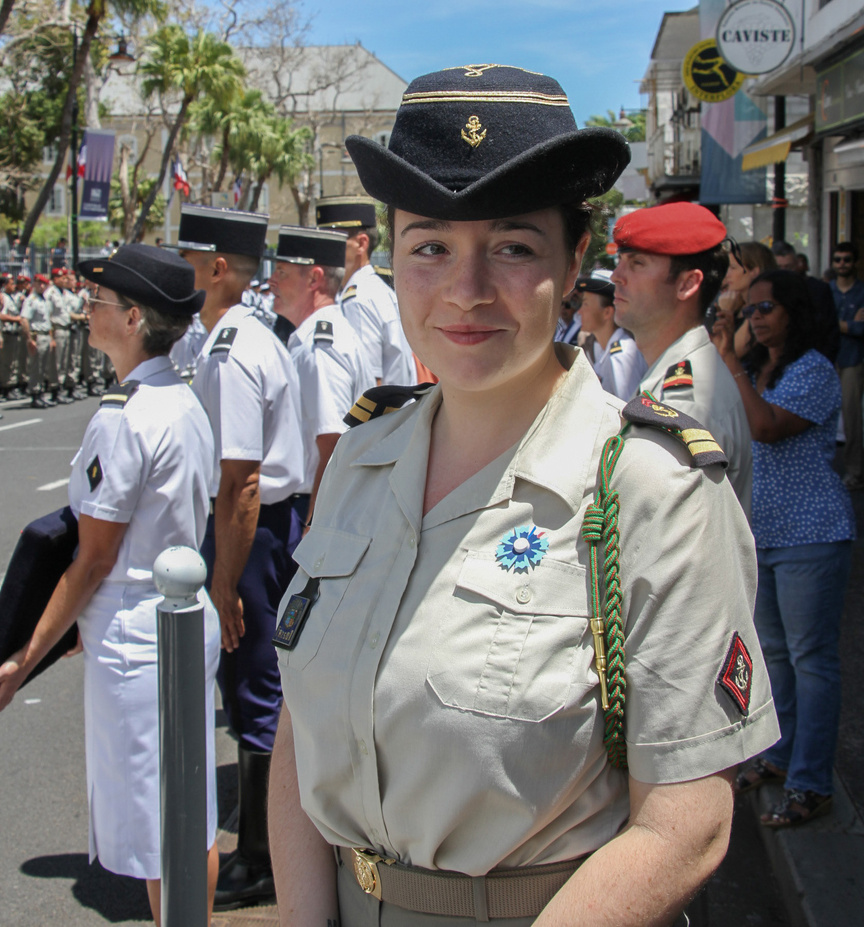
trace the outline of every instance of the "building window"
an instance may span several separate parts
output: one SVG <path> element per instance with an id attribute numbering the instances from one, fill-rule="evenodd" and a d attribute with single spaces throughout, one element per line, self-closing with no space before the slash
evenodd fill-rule
<path id="1" fill-rule="evenodd" d="M 258 202 L 258 211 L 263 212 L 267 212 L 269 209 L 269 187 L 267 183 L 264 183 L 261 190 Z"/>
<path id="2" fill-rule="evenodd" d="M 55 161 L 57 156 L 58 150 L 56 145 L 52 145 L 43 147 L 43 162 L 53 164 Z"/>
<path id="3" fill-rule="evenodd" d="M 381 145 L 386 148 L 388 146 L 391 133 L 388 131 L 377 132 L 374 137 L 377 142 Z"/>
<path id="4" fill-rule="evenodd" d="M 45 211 L 46 215 L 53 216 L 63 216 L 66 214 L 65 201 L 65 186 L 62 184 L 55 184 L 51 192 Z"/>

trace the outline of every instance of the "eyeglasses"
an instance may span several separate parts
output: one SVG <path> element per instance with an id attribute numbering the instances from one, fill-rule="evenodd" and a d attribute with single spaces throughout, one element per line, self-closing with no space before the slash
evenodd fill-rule
<path id="1" fill-rule="evenodd" d="M 90 304 L 97 303 L 109 306 L 113 306 L 124 311 L 130 308 L 119 303 L 113 302 L 91 297 L 89 300 Z"/>
<path id="2" fill-rule="evenodd" d="M 754 313 L 758 311 L 762 316 L 771 314 L 779 304 L 767 300 L 745 306 L 741 311 L 742 317 L 747 318 L 752 317 Z"/>

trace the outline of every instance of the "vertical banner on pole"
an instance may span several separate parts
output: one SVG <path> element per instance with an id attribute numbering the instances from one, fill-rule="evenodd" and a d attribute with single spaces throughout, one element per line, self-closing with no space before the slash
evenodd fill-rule
<path id="1" fill-rule="evenodd" d="M 745 148 L 766 135 L 766 113 L 744 90 L 738 89 L 731 98 L 718 102 L 702 102 L 701 178 L 699 202 L 705 204 L 765 203 L 766 199 L 766 174 L 764 168 L 743 172 L 741 164 Z M 719 20 L 727 6 L 726 0 L 700 0 L 700 31 L 703 39 L 714 38 Z"/>
<path id="2" fill-rule="evenodd" d="M 114 144 L 115 133 L 111 130 L 98 130 L 88 129 L 83 133 L 82 152 L 84 163 L 83 186 L 79 216 L 83 219 L 107 219 L 111 178 L 113 170 Z"/>

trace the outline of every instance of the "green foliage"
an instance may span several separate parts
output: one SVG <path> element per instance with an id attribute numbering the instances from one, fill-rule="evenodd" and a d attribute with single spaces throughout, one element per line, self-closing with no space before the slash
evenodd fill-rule
<path id="1" fill-rule="evenodd" d="M 587 273 L 596 266 L 612 269 L 615 265 L 614 260 L 605 251 L 607 242 L 611 240 L 610 225 L 614 221 L 616 213 L 623 204 L 624 198 L 622 192 L 614 188 L 602 196 L 589 201 L 594 208 L 594 215 L 591 227 L 591 240 L 583 261 L 583 272 Z"/>
<path id="2" fill-rule="evenodd" d="M 643 109 L 625 113 L 622 107 L 620 114 L 617 118 L 613 110 L 607 110 L 607 116 L 594 115 L 586 121 L 586 126 L 596 126 L 616 129 L 630 142 L 640 142 L 646 140 L 646 124 L 647 110 Z"/>
<path id="3" fill-rule="evenodd" d="M 123 207 L 119 178 L 116 172 L 112 179 L 108 207 L 108 219 L 110 226 L 122 233 L 124 226 L 125 215 Z M 148 213 L 144 223 L 144 231 L 151 231 L 163 224 L 165 219 L 166 203 L 164 196 L 158 193 Z M 136 211 L 141 207 L 157 182 L 157 178 L 148 178 L 140 181 L 137 188 L 134 207 Z"/>

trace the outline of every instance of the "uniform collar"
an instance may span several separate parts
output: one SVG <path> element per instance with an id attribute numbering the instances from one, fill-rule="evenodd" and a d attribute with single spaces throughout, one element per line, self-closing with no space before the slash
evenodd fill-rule
<path id="1" fill-rule="evenodd" d="M 686 332 L 667 348 L 645 373 L 641 383 L 646 384 L 663 375 L 670 365 L 680 362 L 699 349 L 711 343 L 707 331 L 701 323 Z"/>
<path id="2" fill-rule="evenodd" d="M 590 471 L 598 465 L 595 448 L 600 429 L 612 413 L 611 406 L 620 408 L 623 404 L 604 393 L 596 376 L 582 351 L 565 344 L 556 343 L 557 355 L 568 371 L 555 393 L 518 443 L 473 477 L 471 510 L 489 507 L 512 497 L 516 479 L 526 480 L 559 496 L 575 515 L 581 507 L 584 485 L 594 482 Z M 441 401 L 441 387 L 436 387 L 422 399 L 417 414 L 403 414 L 403 420 L 390 432 L 354 460 L 352 466 L 394 466 L 389 482 L 402 507 L 410 517 L 408 500 L 418 498 L 422 503 L 432 421 Z M 487 470 L 488 481 L 475 482 Z M 572 436 L 572 440 L 562 440 L 562 434 Z M 439 505 L 446 509 L 448 497 Z M 450 495 L 457 497 L 458 489 Z"/>
<path id="3" fill-rule="evenodd" d="M 149 358 L 135 367 L 126 378 L 125 382 L 132 380 L 142 382 L 153 376 L 161 373 L 174 366 L 169 356 L 165 355 L 160 356 Z"/>

